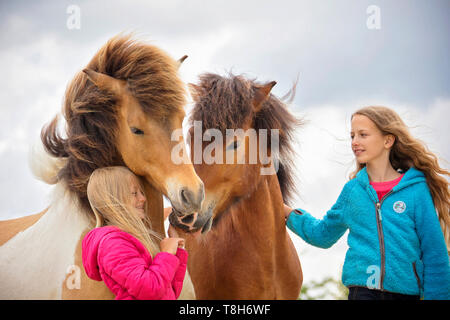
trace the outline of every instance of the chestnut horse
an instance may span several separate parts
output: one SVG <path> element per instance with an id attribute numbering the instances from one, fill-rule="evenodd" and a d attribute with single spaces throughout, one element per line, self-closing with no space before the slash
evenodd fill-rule
<path id="1" fill-rule="evenodd" d="M 86 276 L 81 260 L 81 242 L 84 236 L 94 225 L 94 217 L 86 196 L 87 183 L 91 173 L 97 168 L 106 166 L 125 165 L 143 180 L 147 201 L 147 210 L 156 231 L 164 236 L 163 195 L 167 196 L 178 213 L 187 214 L 198 211 L 204 198 L 204 188 L 191 163 L 175 164 L 171 161 L 171 150 L 174 145 L 184 145 L 182 138 L 178 141 L 171 140 L 171 131 L 181 128 L 184 116 L 185 88 L 178 76 L 178 66 L 183 61 L 175 61 L 159 48 L 135 40 L 128 36 L 119 35 L 109 40 L 96 54 L 83 71 L 78 73 L 67 87 L 63 111 L 66 122 L 66 137 L 62 137 L 57 130 L 58 117 L 42 130 L 41 137 L 44 148 L 33 156 L 32 165 L 35 175 L 50 184 L 55 184 L 50 206 L 41 213 L 17 219 L 0 222 L 0 299 L 109 299 L 114 298 L 104 283 L 91 280 Z M 190 277 L 186 277 L 184 298 L 194 298 Z"/>
<path id="2" fill-rule="evenodd" d="M 185 233 L 199 229 L 193 224 L 171 215 L 171 223 L 186 237 L 186 246 L 190 254 L 188 264 L 197 299 L 295 299 L 299 297 L 302 280 L 301 265 L 294 246 L 286 229 L 283 211 L 283 202 L 289 203 L 294 185 L 292 166 L 293 149 L 292 144 L 293 130 L 302 123 L 288 112 L 284 103 L 269 92 L 276 82 L 260 85 L 241 76 L 222 77 L 214 74 L 202 74 L 198 85 L 189 84 L 195 104 L 190 119 L 190 138 L 191 160 L 197 173 L 204 183 L 206 196 L 202 206 L 202 212 L 212 211 L 213 218 L 212 227 L 208 233 Z M 253 142 L 249 133 L 252 128 L 257 133 L 266 130 L 268 134 L 265 140 L 259 134 Z M 227 129 L 242 129 L 245 134 L 227 134 Z M 196 136 L 196 125 L 201 125 L 204 138 Z M 197 163 L 195 154 L 201 152 L 203 161 Z M 273 159 L 279 160 L 277 169 L 273 160 L 269 164 L 270 152 Z M 205 157 L 209 154 L 215 158 L 207 163 Z M 257 156 L 251 163 L 252 147 Z M 268 150 L 266 159 L 261 151 Z M 208 129 L 213 135 L 207 136 Z M 279 133 L 277 138 L 273 129 Z M 278 142 L 278 153 L 275 147 Z"/>

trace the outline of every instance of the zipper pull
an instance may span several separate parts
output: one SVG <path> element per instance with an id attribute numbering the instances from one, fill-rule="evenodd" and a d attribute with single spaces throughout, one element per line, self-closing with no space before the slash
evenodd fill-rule
<path id="1" fill-rule="evenodd" d="M 380 221 L 382 221 L 381 209 L 381 205 L 380 202 L 377 202 L 376 207 L 378 212 L 379 220 Z"/>

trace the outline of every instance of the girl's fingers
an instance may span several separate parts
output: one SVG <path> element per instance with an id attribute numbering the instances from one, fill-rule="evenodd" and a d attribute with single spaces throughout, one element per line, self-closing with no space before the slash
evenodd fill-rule
<path id="1" fill-rule="evenodd" d="M 285 204 L 283 204 L 283 209 L 285 218 L 287 219 L 289 215 L 289 214 L 293 209 L 291 208 Z"/>
<path id="2" fill-rule="evenodd" d="M 177 246 L 178 247 L 184 247 L 185 243 L 185 239 L 181 238 L 171 238 Z"/>

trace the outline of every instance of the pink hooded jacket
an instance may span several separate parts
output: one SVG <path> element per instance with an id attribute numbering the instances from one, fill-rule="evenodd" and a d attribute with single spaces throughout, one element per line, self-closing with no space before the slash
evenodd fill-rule
<path id="1" fill-rule="evenodd" d="M 87 275 L 91 279 L 104 282 L 109 289 L 116 295 L 116 300 L 156 300 L 160 299 L 167 300 L 178 298 L 181 291 L 185 274 L 188 254 L 184 249 L 178 248 L 176 255 L 165 252 L 159 252 L 153 259 L 148 251 L 139 240 L 116 227 L 108 226 L 94 229 L 87 233 L 82 242 L 82 261 Z"/>

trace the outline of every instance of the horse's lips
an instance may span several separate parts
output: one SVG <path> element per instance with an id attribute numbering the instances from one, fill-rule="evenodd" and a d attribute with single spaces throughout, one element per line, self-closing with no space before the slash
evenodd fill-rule
<path id="1" fill-rule="evenodd" d="M 172 212 L 176 214 L 175 215 L 178 217 L 181 217 L 186 216 L 184 214 L 173 207 L 172 208 Z"/>

